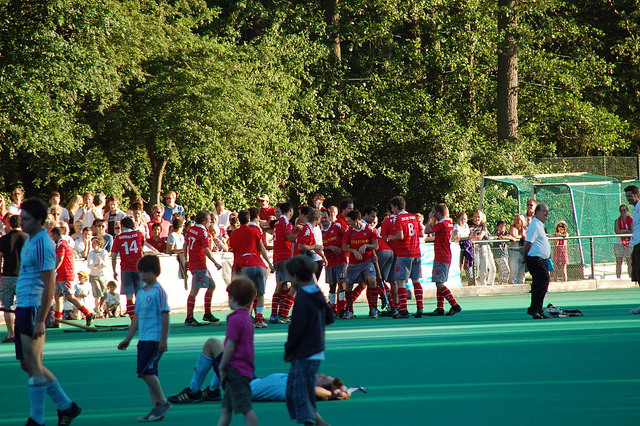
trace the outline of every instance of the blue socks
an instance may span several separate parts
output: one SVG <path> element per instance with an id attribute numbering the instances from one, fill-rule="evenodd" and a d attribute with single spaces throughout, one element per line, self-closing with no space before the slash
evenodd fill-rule
<path id="1" fill-rule="evenodd" d="M 192 392 L 197 392 L 201 390 L 202 383 L 203 383 L 210 369 L 212 368 L 214 360 L 211 358 L 201 353 L 195 364 L 194 370 L 190 384 L 190 388 Z"/>
<path id="2" fill-rule="evenodd" d="M 46 389 L 47 393 L 52 399 L 58 408 L 63 411 L 71 407 L 72 401 L 67 395 L 61 386 L 57 379 L 53 382 L 49 383 Z"/>
<path id="3" fill-rule="evenodd" d="M 30 409 L 30 417 L 39 424 L 44 424 L 45 416 L 45 408 L 47 385 L 47 379 L 43 376 L 30 377 L 28 381 L 28 386 L 31 406 Z"/>

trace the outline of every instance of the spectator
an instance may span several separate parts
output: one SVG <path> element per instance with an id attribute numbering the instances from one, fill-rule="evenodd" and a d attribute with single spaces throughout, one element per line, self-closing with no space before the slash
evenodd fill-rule
<path id="1" fill-rule="evenodd" d="M 11 195 L 11 199 L 12 203 L 8 207 L 8 212 L 15 215 L 19 215 L 21 211 L 20 206 L 24 198 L 24 193 L 21 187 L 15 187 L 12 191 Z"/>
<path id="2" fill-rule="evenodd" d="M 186 213 L 184 208 L 176 203 L 177 195 L 175 191 L 170 190 L 166 192 L 165 196 L 165 200 L 166 204 L 163 216 L 162 217 L 165 221 L 172 222 L 174 213 L 178 213 L 186 217 Z"/>
<path id="3" fill-rule="evenodd" d="M 112 236 L 115 236 L 116 234 L 114 227 L 116 222 L 120 222 L 127 215 L 119 209 L 119 200 L 117 196 L 110 196 L 107 200 L 104 218 L 107 222 L 107 233 Z"/>
<path id="4" fill-rule="evenodd" d="M 77 257 L 85 260 L 88 256 L 91 246 L 92 232 L 90 227 L 86 227 L 82 229 L 82 233 L 80 237 L 76 238 L 74 241 L 74 247 Z"/>
<path id="5" fill-rule="evenodd" d="M 319 210 L 323 210 L 327 209 L 324 206 L 325 196 L 321 194 L 315 194 L 313 199 L 313 203 L 314 207 L 315 208 Z"/>
<path id="6" fill-rule="evenodd" d="M 493 243 L 493 253 L 499 284 L 508 283 L 510 278 L 509 261 L 509 251 L 506 243 Z M 513 239 L 507 231 L 505 221 L 499 220 L 496 225 L 496 231 L 494 235 L 496 239 L 501 240 L 505 240 L 505 239 L 513 241 Z"/>
<path id="7" fill-rule="evenodd" d="M 19 215 L 12 215 L 8 213 L 5 217 L 8 217 L 7 234 L 0 238 L 0 263 L 2 266 L 0 280 L 0 295 L 3 308 L 9 308 L 14 304 L 16 285 L 20 269 L 20 263 L 22 247 L 27 239 L 27 234 L 22 232 Z M 7 329 L 7 336 L 1 343 L 13 343 L 15 339 L 14 326 L 15 315 L 11 312 L 5 311 L 4 313 L 5 325 Z"/>
<path id="8" fill-rule="evenodd" d="M 153 234 L 152 229 L 155 224 L 159 224 L 161 230 L 160 234 L 160 238 L 166 239 L 168 237 L 171 227 L 171 223 L 163 218 L 163 206 L 157 204 L 152 207 L 152 213 L 153 217 L 147 224 L 149 234 Z"/>
<path id="9" fill-rule="evenodd" d="M 268 221 L 270 216 L 275 216 L 275 208 L 269 204 L 270 200 L 268 195 L 264 194 L 258 198 L 260 205 L 259 216 L 260 222 L 260 226 L 263 230 L 268 229 L 269 225 Z"/>
<path id="10" fill-rule="evenodd" d="M 69 212 L 70 217 L 69 221 L 71 225 L 75 220 L 75 215 L 82 206 L 83 201 L 83 197 L 77 194 L 72 197 L 67 207 L 67 209 Z"/>
<path id="11" fill-rule="evenodd" d="M 550 245 L 545 230 L 544 223 L 549 219 L 549 207 L 543 203 L 536 206 L 531 224 L 528 228 L 523 251 L 525 256 L 528 269 L 532 276 L 531 293 L 531 303 L 527 312 L 534 319 L 541 319 L 548 318 L 542 311 L 544 302 L 544 298 L 548 289 L 550 278 L 548 264 L 550 254 Z"/>
<path id="12" fill-rule="evenodd" d="M 560 237 L 564 239 L 554 240 L 553 262 L 554 266 L 553 277 L 554 282 L 558 280 L 558 274 L 559 272 L 563 281 L 567 281 L 567 269 L 568 259 L 567 240 L 564 238 L 568 237 L 567 224 L 565 221 L 560 221 L 556 224 L 554 237 Z"/>
<path id="13" fill-rule="evenodd" d="M 92 226 L 92 231 L 93 235 L 103 238 L 104 242 L 104 249 L 108 252 L 110 252 L 113 244 L 113 236 L 112 236 L 106 232 L 107 228 L 107 221 L 104 219 L 96 219 Z"/>
<path id="14" fill-rule="evenodd" d="M 218 200 L 215 205 L 216 214 L 218 215 L 218 221 L 219 225 L 222 229 L 226 229 L 229 225 L 229 216 L 232 212 L 226 209 L 225 201 Z"/>
<path id="15" fill-rule="evenodd" d="M 106 195 L 103 193 L 99 193 L 94 196 L 94 197 L 93 201 L 95 209 L 101 214 L 101 218 L 105 217 L 104 216 L 105 211 L 106 207 Z"/>
<path id="16" fill-rule="evenodd" d="M 495 265 L 492 253 L 488 244 L 474 244 L 474 253 L 477 260 L 476 264 L 479 271 L 478 285 L 482 286 L 487 285 L 493 285 L 495 278 Z M 473 241 L 482 241 L 488 239 L 488 233 L 486 225 L 486 216 L 481 210 L 477 210 L 474 214 L 473 222 L 470 226 L 471 235 L 470 236 Z"/>
<path id="17" fill-rule="evenodd" d="M 105 270 L 108 264 L 108 260 L 109 256 L 106 249 L 104 249 L 105 241 L 103 237 L 97 236 L 92 239 L 92 249 L 87 258 L 87 265 L 90 269 L 89 280 L 92 289 L 92 293 L 95 300 L 95 308 L 94 310 L 98 317 L 101 316 L 100 308 L 103 306 L 104 301 L 104 297 L 106 294 L 106 277 Z"/>
<path id="18" fill-rule="evenodd" d="M 632 239 L 629 237 L 618 237 L 614 244 L 614 252 L 616 260 L 616 277 L 620 280 L 622 271 L 622 264 L 624 260 L 627 265 L 627 272 L 630 278 L 631 276 L 631 253 L 633 248 L 630 243 Z M 621 205 L 619 209 L 620 215 L 618 219 L 614 222 L 614 230 L 616 234 L 628 234 L 632 233 L 633 227 L 633 219 L 628 214 L 628 207 L 625 205 Z"/>
<path id="19" fill-rule="evenodd" d="M 161 253 L 166 253 L 167 247 L 165 238 L 161 237 L 162 230 L 161 228 L 161 224 L 157 223 L 152 224 L 151 232 L 152 236 L 148 239 L 146 241 L 157 250 Z"/>
<path id="20" fill-rule="evenodd" d="M 134 229 L 138 231 L 143 234 L 145 241 L 150 238 L 149 228 L 146 225 L 147 221 L 144 220 L 144 215 L 143 206 L 141 202 L 132 202 L 130 211 L 134 224 Z"/>
<path id="21" fill-rule="evenodd" d="M 514 240 L 509 245 L 509 263 L 510 275 L 509 282 L 513 284 L 523 284 L 526 271 L 522 250 L 526 235 L 526 218 L 520 214 L 514 215 L 513 223 L 510 227 L 509 233 Z"/>
<path id="22" fill-rule="evenodd" d="M 86 191 L 83 196 L 83 204 L 82 208 L 75 213 L 74 222 L 77 221 L 83 222 L 82 223 L 83 228 L 92 226 L 95 219 L 102 219 L 103 215 L 102 210 L 95 207 L 94 202 L 94 194 L 90 191 Z"/>
<path id="23" fill-rule="evenodd" d="M 60 214 L 57 220 L 68 222 L 70 221 L 70 214 L 67 209 L 60 205 L 61 197 L 60 193 L 56 191 L 51 193 L 50 202 L 50 206 L 49 213 L 53 213 L 53 209 L 56 207 L 60 210 Z"/>
<path id="24" fill-rule="evenodd" d="M 532 220 L 535 215 L 536 201 L 532 198 L 527 200 L 527 209 L 525 218 L 526 220 L 525 227 L 529 226 Z"/>
<path id="25" fill-rule="evenodd" d="M 465 271 L 467 276 L 469 286 L 475 285 L 475 278 L 473 270 L 474 262 L 474 250 L 473 245 L 470 239 L 470 229 L 468 223 L 468 218 L 466 213 L 462 213 L 459 217 L 458 222 L 454 225 L 452 233 L 452 238 L 460 244 L 460 269 Z"/>

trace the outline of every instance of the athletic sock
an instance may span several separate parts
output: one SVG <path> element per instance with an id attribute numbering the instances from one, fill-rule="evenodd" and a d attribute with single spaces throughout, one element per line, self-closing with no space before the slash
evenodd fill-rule
<path id="1" fill-rule="evenodd" d="M 211 390 L 215 390 L 220 389 L 221 383 L 219 378 L 217 374 L 214 374 L 210 382 L 209 387 Z"/>
<path id="2" fill-rule="evenodd" d="M 402 312 L 407 311 L 407 291 L 406 287 L 399 287 L 398 290 L 398 310 Z"/>
<path id="3" fill-rule="evenodd" d="M 83 305 L 78 309 L 86 316 L 84 317 L 92 315 L 91 314 L 89 310 Z"/>
<path id="4" fill-rule="evenodd" d="M 353 313 L 353 304 L 354 302 L 353 291 L 349 290 L 348 289 L 345 293 L 346 303 L 346 310 Z"/>
<path id="5" fill-rule="evenodd" d="M 451 306 L 455 306 L 458 305 L 456 300 L 455 298 L 449 289 L 445 286 L 443 286 L 442 289 L 442 296 L 448 301 Z"/>
<path id="6" fill-rule="evenodd" d="M 277 316 L 280 303 L 281 303 L 281 297 L 282 299 L 281 293 L 276 290 L 273 294 L 272 299 L 271 316 Z"/>
<path id="7" fill-rule="evenodd" d="M 63 411 L 71 407 L 72 401 L 65 392 L 61 386 L 58 380 L 56 380 L 48 384 L 46 388 L 46 392 L 60 410 Z"/>
<path id="8" fill-rule="evenodd" d="M 255 309 L 256 311 L 255 319 L 259 322 L 263 322 L 264 321 L 263 312 L 264 307 L 257 307 L 257 305 Z"/>
<path id="9" fill-rule="evenodd" d="M 193 318 L 193 314 L 196 300 L 195 296 L 189 295 L 187 299 L 187 319 Z"/>
<path id="10" fill-rule="evenodd" d="M 198 392 L 201 388 L 204 381 L 210 369 L 212 368 L 214 360 L 212 358 L 201 353 L 196 361 L 194 366 L 194 370 L 189 387 L 192 392 Z"/>
<path id="11" fill-rule="evenodd" d="M 61 311 L 55 311 L 54 313 L 54 317 L 57 319 L 62 319 L 63 317 L 63 312 Z"/>
<path id="12" fill-rule="evenodd" d="M 416 307 L 419 309 L 423 309 L 423 289 L 420 282 L 414 282 L 414 291 L 416 303 Z"/>
<path id="13" fill-rule="evenodd" d="M 346 292 L 344 291 L 340 291 L 338 295 L 338 300 L 337 307 L 338 311 L 340 311 L 346 309 Z"/>
<path id="14" fill-rule="evenodd" d="M 213 291 L 208 289 L 205 293 L 204 300 L 204 305 L 205 315 L 211 315 L 211 305 L 212 301 Z M 194 306 L 195 304 L 195 297 L 194 299 Z"/>
<path id="15" fill-rule="evenodd" d="M 377 304 L 379 291 L 378 288 L 374 288 L 369 286 L 367 286 L 366 296 L 368 301 L 369 309 L 377 309 Z"/>
<path id="16" fill-rule="evenodd" d="M 337 310 L 337 294 L 335 293 L 330 293 L 329 296 L 329 302 L 332 309 L 335 313 Z"/>
<path id="17" fill-rule="evenodd" d="M 135 302 L 132 300 L 127 300 L 126 303 L 126 313 L 132 320 L 135 315 Z"/>
<path id="18" fill-rule="evenodd" d="M 444 297 L 442 293 L 442 289 L 437 289 L 436 293 L 437 299 L 437 309 L 439 310 L 443 310 L 444 308 Z"/>
<path id="19" fill-rule="evenodd" d="M 289 294 L 287 293 L 283 294 L 283 295 L 280 314 L 279 316 L 287 318 L 289 315 L 290 310 L 293 305 L 294 301 L 294 298 Z"/>
<path id="20" fill-rule="evenodd" d="M 43 376 L 29 377 L 28 386 L 30 398 L 30 417 L 39 424 L 44 424 L 45 420 L 45 409 L 47 390 L 47 379 Z"/>
<path id="21" fill-rule="evenodd" d="M 252 302 L 252 310 L 254 313 L 254 318 L 257 314 L 257 295 Z"/>
<path id="22" fill-rule="evenodd" d="M 365 287 L 361 285 L 358 285 L 352 292 L 353 297 L 353 301 L 355 302 L 361 294 L 364 291 Z"/>

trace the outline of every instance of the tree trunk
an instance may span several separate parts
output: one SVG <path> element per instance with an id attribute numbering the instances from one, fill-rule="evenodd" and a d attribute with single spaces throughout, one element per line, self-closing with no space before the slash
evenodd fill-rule
<path id="1" fill-rule="evenodd" d="M 162 183 L 165 170 L 168 160 L 165 155 L 158 159 L 158 157 L 150 146 L 147 150 L 151 166 L 151 174 L 150 191 L 149 208 L 156 204 L 162 204 L 161 202 Z"/>
<path id="2" fill-rule="evenodd" d="M 338 12 L 338 0 L 325 0 L 325 20 L 327 25 L 328 31 L 332 46 L 332 51 L 334 59 L 337 63 L 341 63 L 341 50 L 339 30 L 339 24 L 340 18 Z"/>
<path id="3" fill-rule="evenodd" d="M 518 58 L 516 34 L 517 30 L 517 17 L 516 12 L 517 0 L 498 0 L 498 30 L 499 34 L 498 49 L 497 103 L 497 116 L 498 140 L 516 143 L 518 139 L 518 114 L 517 110 L 518 100 Z"/>

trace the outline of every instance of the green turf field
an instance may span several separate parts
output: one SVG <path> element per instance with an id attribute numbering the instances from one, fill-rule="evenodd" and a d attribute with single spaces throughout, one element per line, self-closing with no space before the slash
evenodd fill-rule
<path id="1" fill-rule="evenodd" d="M 426 424 L 469 425 L 638 425 L 640 421 L 640 316 L 629 314 L 629 309 L 640 303 L 638 288 L 567 293 L 550 293 L 545 301 L 567 308 L 581 308 L 585 317 L 533 321 L 525 313 L 529 295 L 463 298 L 459 300 L 464 310 L 458 316 L 401 320 L 386 319 L 368 320 L 366 305 L 357 306 L 355 321 L 340 320 L 328 327 L 326 359 L 321 366 L 321 372 L 343 378 L 348 386 L 363 385 L 369 390 L 368 394 L 357 393 L 351 400 L 319 403 L 319 409 L 326 421 L 334 425 L 403 425 Z M 104 425 L 137 424 L 136 419 L 151 409 L 146 385 L 135 376 L 135 345 L 123 353 L 115 348 L 126 332 L 84 333 L 65 333 L 61 330 L 49 330 L 44 363 L 53 370 L 69 394 L 84 410 L 74 425 Z M 189 328 L 182 325 L 183 315 L 172 316 L 169 350 L 160 361 L 160 377 L 167 395 L 175 394 L 188 385 L 195 360 L 206 337 L 224 338 L 225 325 Z M 28 415 L 27 378 L 14 359 L 13 345 L 1 345 L 0 350 L 0 424 L 23 425 Z M 268 329 L 257 330 L 255 339 L 257 376 L 263 376 L 275 372 L 286 372 L 289 366 L 282 361 L 286 325 L 271 325 Z M 217 422 L 219 402 L 174 406 L 163 423 L 169 425 L 211 425 Z M 284 403 L 256 403 L 255 407 L 260 423 L 267 426 L 290 424 Z M 57 424 L 54 404 L 47 400 L 47 425 Z M 127 323 L 126 318 L 97 323 Z M 242 416 L 236 416 L 232 424 L 244 424 Z M 426 310 L 434 309 L 434 300 L 427 300 Z"/>

